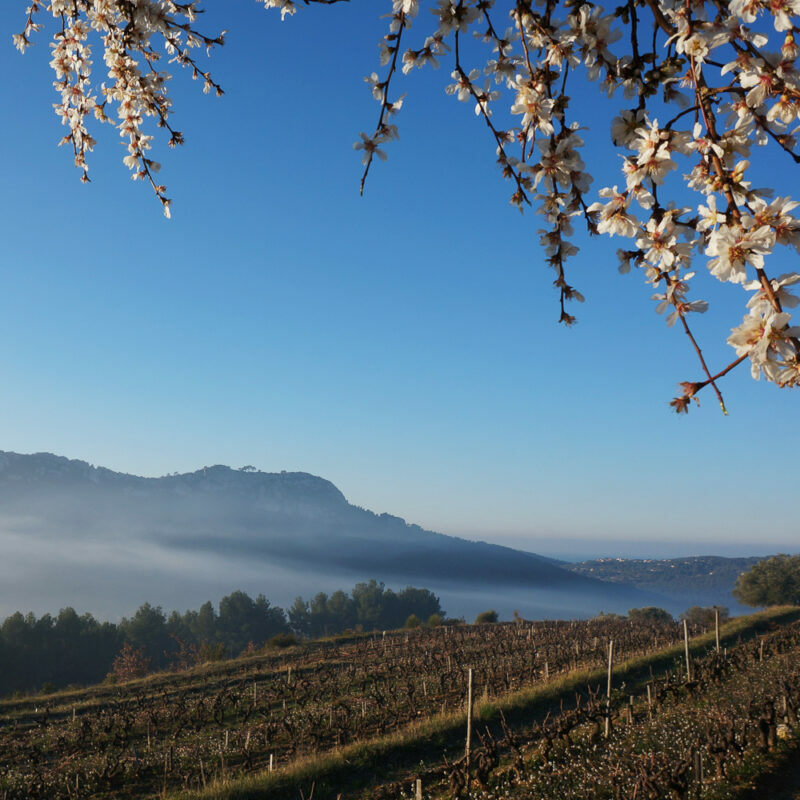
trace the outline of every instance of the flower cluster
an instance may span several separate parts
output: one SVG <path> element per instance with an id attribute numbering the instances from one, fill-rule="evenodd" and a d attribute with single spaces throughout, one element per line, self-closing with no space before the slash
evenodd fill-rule
<path id="1" fill-rule="evenodd" d="M 30 45 L 32 36 L 43 27 L 42 17 L 50 16 L 58 22 L 58 29 L 53 37 L 51 66 L 57 76 L 54 84 L 61 101 L 53 106 L 68 131 L 60 143 L 72 145 L 76 166 L 82 170 L 82 180 L 89 181 L 86 154 L 96 144 L 87 127 L 87 118 L 92 116 L 101 122 L 114 124 L 127 148 L 123 163 L 131 170 L 134 180 L 148 180 L 160 202 L 165 215 L 169 218 L 171 201 L 165 196 L 166 188 L 154 179 L 161 165 L 149 157 L 153 139 L 143 128 L 145 117 L 154 118 L 157 126 L 168 130 L 170 147 L 183 143 L 183 134 L 172 128 L 169 121 L 171 104 L 166 87 L 170 74 L 155 67 L 165 55 L 173 63 L 189 68 L 194 79 L 203 78 L 204 91 L 223 92 L 208 73 L 201 69 L 192 54 L 192 49 L 223 44 L 225 32 L 210 38 L 193 27 L 200 7 L 197 0 L 181 3 L 168 0 L 31 0 L 24 29 L 13 37 L 14 44 L 22 53 Z M 93 93 L 90 35 L 100 41 L 108 81 L 100 86 L 101 100 Z M 107 112 L 116 108 L 116 120 Z"/>
<path id="2" fill-rule="evenodd" d="M 629 0 L 608 9 L 587 0 L 387 0 L 388 31 L 379 44 L 381 71 L 365 78 L 380 108 L 376 127 L 353 146 L 363 154 L 362 190 L 374 157 L 386 159 L 385 145 L 398 137 L 392 118 L 404 103 L 394 92 L 394 80 L 415 69 L 450 61 L 447 94 L 471 105 L 486 127 L 502 175 L 512 183 L 510 202 L 521 210 L 532 205 L 547 225 L 537 232 L 560 295 L 561 322 L 575 322 L 565 303 L 583 297 L 566 279 L 566 260 L 578 251 L 573 239 L 576 217 L 592 233 L 627 238 L 632 244 L 620 250 L 621 270 L 640 269 L 669 325 L 679 323 L 694 347 L 703 373 L 700 380 L 682 383 L 683 392 L 671 405 L 684 412 L 700 390 L 711 385 L 724 411 L 718 380 L 744 360 L 750 360 L 752 374 L 788 388 L 800 384 L 800 339 L 790 317 L 800 273 L 792 271 L 773 279 L 767 271 L 778 248 L 800 251 L 800 222 L 794 213 L 799 203 L 753 185 L 752 147 L 769 147 L 790 163 L 800 164 L 796 135 L 800 127 L 800 48 L 796 41 L 800 2 L 791 0 Z M 205 90 L 222 91 L 191 55 L 192 47 L 222 44 L 222 35 L 209 39 L 194 28 L 197 0 L 29 0 L 26 23 L 14 44 L 24 51 L 47 13 L 61 21 L 54 39 L 52 64 L 61 101 L 55 108 L 70 132 L 65 136 L 86 179 L 86 154 L 95 143 L 85 124 L 90 113 L 107 122 L 106 105 L 117 106 L 117 126 L 129 149 L 125 161 L 136 177 L 149 180 L 167 213 L 170 203 L 153 177 L 159 166 L 147 156 L 152 141 L 141 125 L 147 116 L 170 131 L 170 145 L 183 140 L 169 125 L 168 73 L 155 69 L 162 51 L 204 81 Z M 622 153 L 622 175 L 618 185 L 599 189 L 597 201 L 586 200 L 592 179 L 580 155 L 586 128 L 576 108 L 574 82 L 596 83 L 601 94 L 620 100 L 609 123 L 610 140 Z M 690 281 L 695 277 L 711 291 L 715 280 L 743 290 L 746 315 L 727 340 L 737 357 L 721 369 L 710 369 L 689 326 L 691 314 L 707 311 L 708 301 L 690 298 Z M 99 101 L 92 93 L 89 36 L 98 35 L 111 83 Z M 286 18 L 298 11 L 295 0 L 257 0 Z M 304 0 L 325 5 L 343 0 Z"/>

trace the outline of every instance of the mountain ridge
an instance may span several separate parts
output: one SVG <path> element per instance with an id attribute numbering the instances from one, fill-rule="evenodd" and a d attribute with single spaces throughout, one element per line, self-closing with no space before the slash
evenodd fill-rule
<path id="1" fill-rule="evenodd" d="M 192 472 L 167 474 L 159 477 L 146 477 L 95 466 L 85 461 L 65 457 L 46 452 L 23 454 L 0 450 L 0 488 L 5 478 L 19 481 L 54 476 L 72 478 L 72 482 L 81 477 L 96 485 L 117 485 L 133 487 L 194 488 L 214 488 L 234 486 L 249 482 L 263 489 L 275 486 L 278 482 L 297 487 L 312 488 L 321 496 L 328 495 L 331 500 L 347 502 L 345 497 L 331 481 L 305 472 L 291 472 L 269 473 L 249 468 L 234 469 L 225 465 L 205 466 Z M 23 469 L 32 465 L 35 469 Z M 228 480 L 235 475 L 236 481 Z"/>

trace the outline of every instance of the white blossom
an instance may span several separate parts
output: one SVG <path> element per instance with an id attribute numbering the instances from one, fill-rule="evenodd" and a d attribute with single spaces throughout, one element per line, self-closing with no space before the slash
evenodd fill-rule
<path id="1" fill-rule="evenodd" d="M 763 267 L 764 255 L 770 252 L 774 246 L 775 236 L 767 225 L 752 229 L 726 225 L 721 225 L 710 233 L 705 253 L 715 257 L 707 264 L 711 273 L 720 280 L 743 284 L 747 278 L 746 265 L 757 268 Z"/>
<path id="2" fill-rule="evenodd" d="M 597 194 L 610 200 L 606 203 L 596 202 L 588 207 L 588 212 L 599 214 L 599 221 L 596 228 L 599 233 L 607 233 L 612 236 L 616 234 L 631 238 L 636 235 L 638 228 L 638 221 L 628 213 L 631 197 L 628 192 L 619 192 L 616 186 L 602 189 Z"/>

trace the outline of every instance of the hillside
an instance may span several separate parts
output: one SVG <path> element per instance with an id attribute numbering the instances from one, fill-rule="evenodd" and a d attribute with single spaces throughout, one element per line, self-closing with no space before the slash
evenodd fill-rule
<path id="1" fill-rule="evenodd" d="M 474 542 L 429 531 L 390 514 L 378 514 L 350 504 L 330 481 L 305 473 L 267 473 L 218 465 L 187 473 L 145 479 L 47 453 L 28 455 L 0 452 L 0 538 L 7 553 L 15 554 L 15 568 L 3 585 L 0 613 L 25 608 L 42 611 L 65 605 L 86 608 L 101 616 L 128 613 L 144 601 L 175 607 L 195 605 L 238 588 L 257 594 L 263 592 L 274 603 L 287 606 L 296 596 L 376 577 L 390 585 L 423 585 L 440 595 L 447 613 L 470 617 L 489 606 L 508 618 L 515 609 L 528 616 L 560 617 L 592 615 L 600 610 L 618 611 L 659 601 L 629 586 L 604 582 L 562 568 L 547 558 L 483 542 Z M 33 586 L 47 586 L 46 597 Z"/>
<path id="2" fill-rule="evenodd" d="M 751 777 L 763 770 L 757 736 L 741 737 L 739 749 L 719 746 L 729 721 L 738 730 L 748 725 L 753 705 L 772 709 L 772 724 L 786 712 L 786 732 L 798 736 L 795 708 L 800 676 L 784 667 L 800 654 L 797 608 L 782 608 L 729 622 L 720 629 L 720 653 L 714 651 L 714 634 L 690 630 L 691 682 L 682 675 L 683 627 L 673 623 L 633 624 L 621 618 L 445 627 L 352 636 L 279 650 L 274 648 L 234 661 L 202 664 L 179 672 L 61 692 L 0 700 L 0 791 L 6 800 L 121 800 L 162 797 L 172 800 L 268 800 L 314 796 L 322 800 L 397 800 L 415 777 L 423 779 L 427 797 L 454 800 L 453 771 L 461 771 L 462 785 L 485 789 L 491 775 L 491 796 L 503 800 L 583 798 L 600 783 L 604 798 L 622 781 L 620 796 L 633 797 L 643 774 L 657 785 L 701 747 L 707 777 L 720 787 L 723 777 L 734 781 L 744 752 Z M 613 687 L 608 738 L 600 735 L 607 707 L 599 689 L 606 683 L 609 640 L 614 640 Z M 470 676 L 473 689 L 473 762 L 464 763 L 465 697 Z"/>
<path id="3" fill-rule="evenodd" d="M 691 604 L 704 605 L 724 605 L 735 609 L 740 607 L 731 594 L 733 588 L 739 575 L 749 569 L 764 557 L 728 558 L 713 556 L 698 556 L 672 559 L 639 559 L 605 558 L 569 564 L 564 562 L 562 566 L 578 574 L 614 583 L 633 585 L 643 590 L 656 592 L 675 599 L 692 598 Z"/>

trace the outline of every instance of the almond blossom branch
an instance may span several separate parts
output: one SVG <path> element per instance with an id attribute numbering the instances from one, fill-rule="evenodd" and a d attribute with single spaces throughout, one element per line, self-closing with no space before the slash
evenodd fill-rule
<path id="1" fill-rule="evenodd" d="M 502 169 L 504 177 L 511 177 L 515 181 L 517 188 L 511 199 L 511 203 L 521 209 L 522 203 L 530 204 L 524 181 L 518 171 L 514 169 L 512 161 L 506 153 L 505 146 L 508 139 L 507 133 L 499 131 L 492 122 L 488 105 L 491 99 L 491 92 L 486 89 L 479 95 L 474 86 L 473 82 L 464 70 L 460 62 L 459 43 L 459 30 L 455 31 L 455 71 L 458 75 L 462 84 L 476 103 L 476 114 L 481 115 L 493 136 L 497 145 L 498 161 Z"/>
<path id="2" fill-rule="evenodd" d="M 360 193 L 363 197 L 365 183 L 375 154 L 385 160 L 385 154 L 379 149 L 379 145 L 398 136 L 395 127 L 385 123 L 384 119 L 401 107 L 398 102 L 392 103 L 388 102 L 388 93 L 391 80 L 396 70 L 401 38 L 406 25 L 407 18 L 404 10 L 394 15 L 392 25 L 397 30 L 392 30 L 386 35 L 385 40 L 392 43 L 387 47 L 392 54 L 390 67 L 386 79 L 380 84 L 373 85 L 381 91 L 380 97 L 381 107 L 375 132 L 370 138 L 361 133 L 362 141 L 353 147 L 364 150 L 364 169 L 360 183 Z"/>
<path id="3" fill-rule="evenodd" d="M 733 361 L 724 368 L 714 375 L 701 382 L 683 382 L 681 385 L 684 390 L 683 396 L 674 398 L 670 403 L 677 413 L 687 413 L 689 401 L 696 398 L 696 394 L 706 386 L 718 380 L 723 377 L 748 358 L 746 353 Z M 723 413 L 727 414 L 723 403 L 721 402 Z"/>
<path id="4" fill-rule="evenodd" d="M 704 385 L 710 384 L 713 388 L 717 396 L 723 414 L 727 415 L 727 410 L 721 393 L 716 383 L 716 378 L 711 375 L 701 350 L 695 338 L 690 329 L 684 313 L 681 311 L 679 315 L 684 331 L 690 340 L 694 348 L 707 379 Z"/>
<path id="5" fill-rule="evenodd" d="M 697 100 L 701 110 L 706 129 L 712 142 L 717 142 L 719 138 L 716 128 L 714 113 L 708 105 L 705 80 L 697 73 L 693 56 L 689 61 L 692 78 L 695 88 Z M 711 156 L 714 168 L 722 185 L 723 191 L 728 201 L 728 210 L 737 224 L 741 224 L 741 213 L 734 198 L 729 175 L 725 169 L 718 153 L 712 149 Z M 780 301 L 774 293 L 772 285 L 763 268 L 759 265 L 755 265 L 756 272 L 764 292 L 774 310 L 779 314 L 783 310 Z M 800 352 L 800 342 L 797 337 L 793 337 L 795 344 Z"/>

